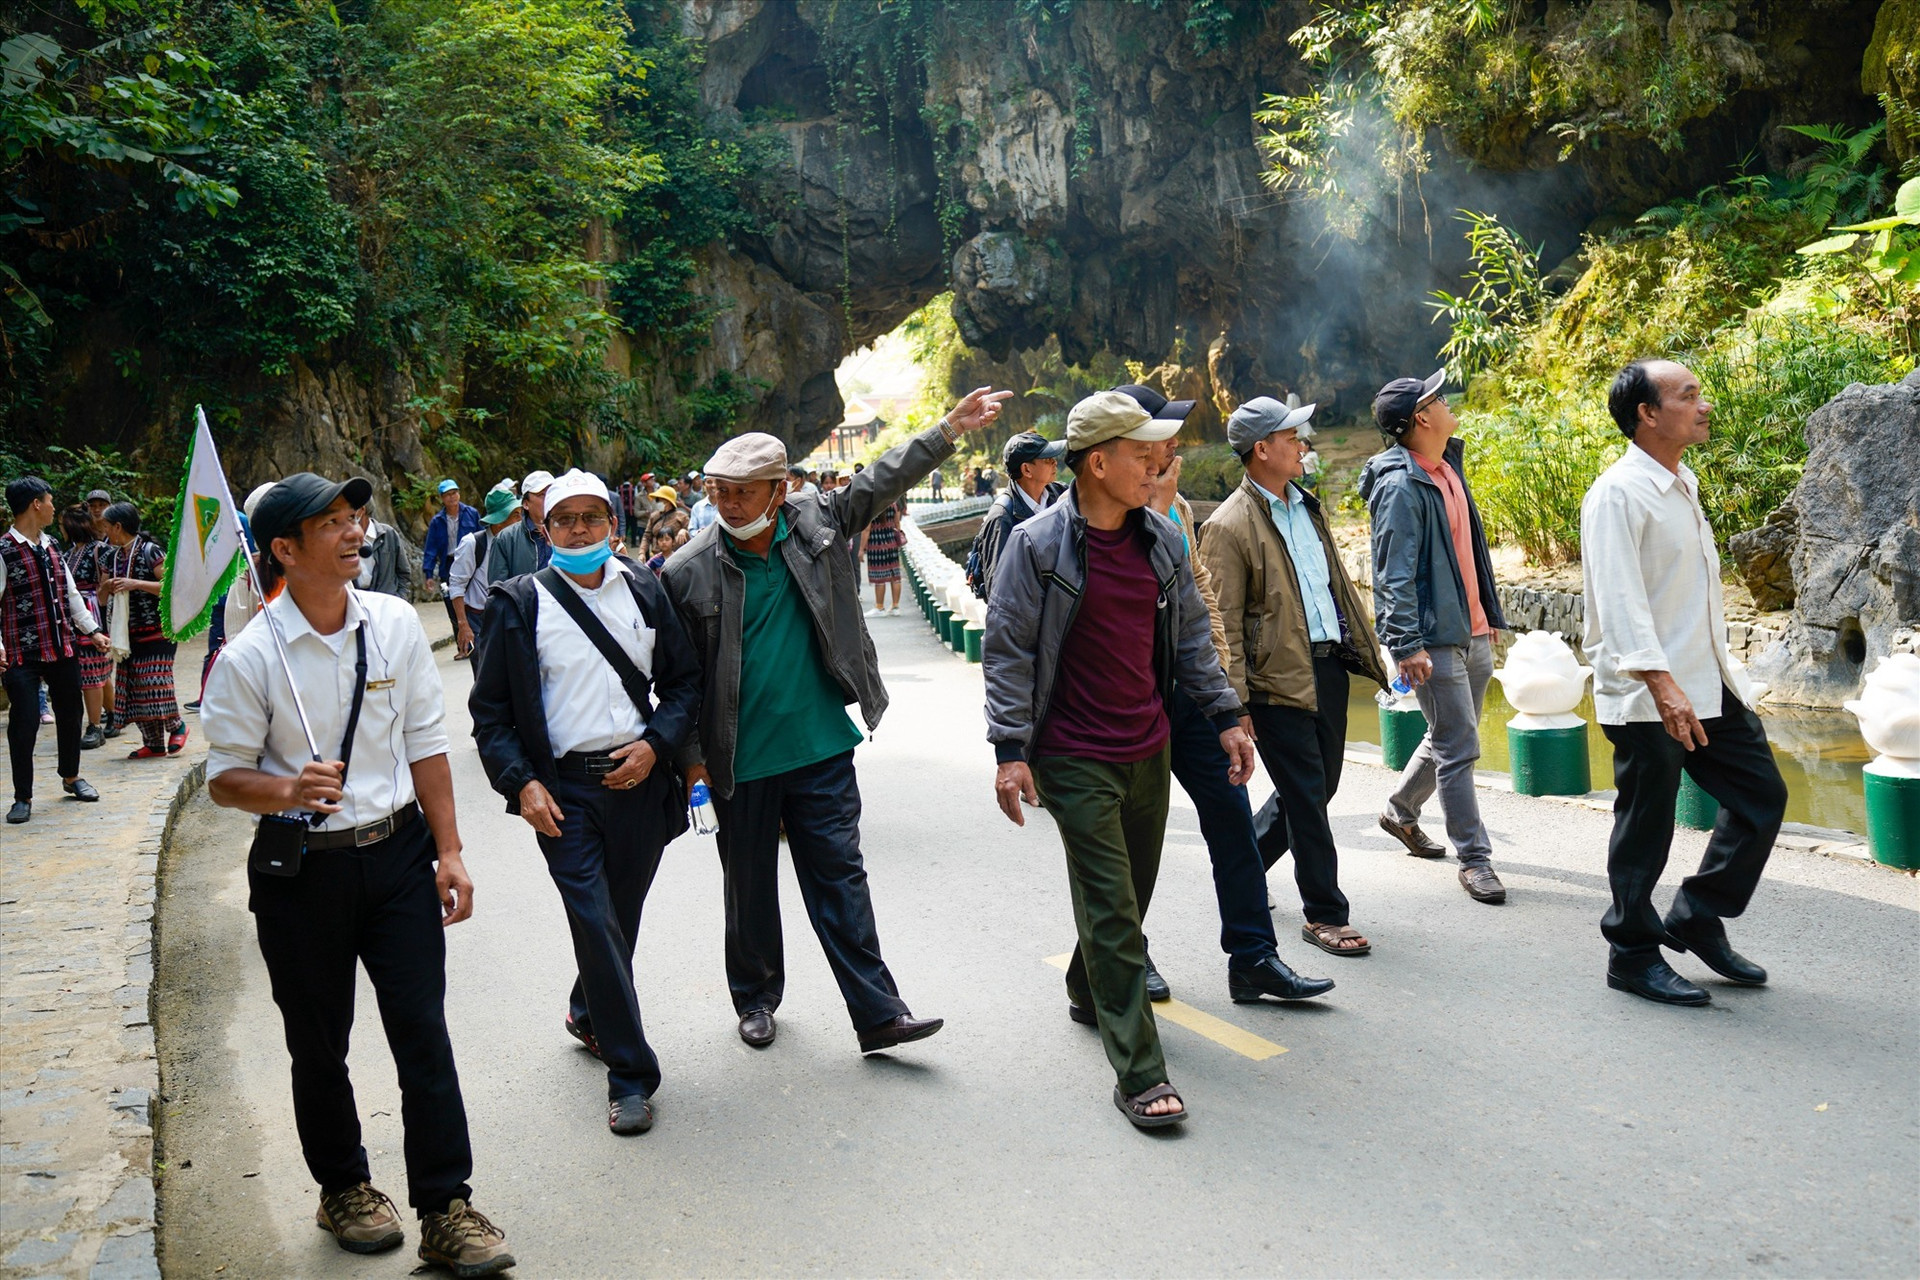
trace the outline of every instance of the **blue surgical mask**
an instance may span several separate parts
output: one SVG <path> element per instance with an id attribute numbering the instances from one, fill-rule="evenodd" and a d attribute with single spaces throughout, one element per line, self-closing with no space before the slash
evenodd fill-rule
<path id="1" fill-rule="evenodd" d="M 566 572 L 581 575 L 593 573 L 605 565 L 612 555 L 612 550 L 608 540 L 604 539 L 588 547 L 571 549 L 555 546 L 552 551 L 551 564 Z"/>

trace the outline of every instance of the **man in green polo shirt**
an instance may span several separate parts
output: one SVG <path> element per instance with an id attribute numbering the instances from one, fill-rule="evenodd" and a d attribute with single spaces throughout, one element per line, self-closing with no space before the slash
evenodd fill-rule
<path id="1" fill-rule="evenodd" d="M 808 913 L 848 1007 L 863 1053 L 933 1035 L 943 1022 L 912 1017 L 881 955 L 859 839 L 860 802 L 853 755 L 864 734 L 847 712 L 857 702 L 868 730 L 876 728 L 887 702 L 846 543 L 952 453 L 959 433 L 992 424 L 1007 393 L 980 389 L 962 400 L 940 423 L 883 456 L 845 486 L 826 493 L 787 492 L 785 446 L 774 436 L 752 432 L 725 443 L 704 469 L 719 517 L 667 560 L 662 579 L 704 662 L 699 734 L 680 754 L 689 785 L 708 784 L 719 821 L 718 844 L 725 877 L 727 972 L 742 1039 L 756 1048 L 771 1045 L 785 985 L 777 872 L 782 826 Z"/>

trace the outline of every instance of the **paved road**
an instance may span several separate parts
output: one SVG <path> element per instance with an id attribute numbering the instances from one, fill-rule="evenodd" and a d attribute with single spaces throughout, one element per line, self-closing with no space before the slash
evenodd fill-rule
<path id="1" fill-rule="evenodd" d="M 1305 971 L 1335 975 L 1339 989 L 1314 1007 L 1237 1006 L 1228 1001 L 1204 850 L 1191 807 L 1176 807 L 1151 928 L 1157 960 L 1206 1036 L 1162 1021 L 1171 1068 L 1195 1118 L 1170 1138 L 1134 1133 L 1110 1105 L 1111 1075 L 1092 1031 L 1068 1022 L 1057 957 L 1073 940 L 1060 848 L 1044 817 L 1016 831 L 993 808 L 977 672 L 937 646 L 915 615 L 873 625 L 894 704 L 877 740 L 862 749 L 867 851 L 884 949 L 915 1012 L 948 1018 L 944 1034 L 890 1056 L 862 1059 L 789 875 L 784 884 L 791 981 L 775 1048 L 755 1053 L 736 1039 L 721 966 L 720 874 L 710 838 L 672 845 L 648 905 L 637 961 L 648 1028 L 666 1072 L 653 1133 L 620 1141 L 604 1131 L 602 1073 L 560 1030 L 571 964 L 562 914 L 527 827 L 500 814 L 469 746 L 453 754 L 480 914 L 451 935 L 449 1010 L 477 1146 L 476 1202 L 506 1226 L 527 1275 L 738 1274 L 1913 1274 L 1916 1261 L 1920 928 L 1914 881 L 1876 868 L 1783 851 L 1735 939 L 1776 976 L 1767 990 L 1714 989 L 1710 1010 L 1662 1009 L 1604 988 L 1604 814 L 1483 792 L 1512 904 L 1492 909 L 1467 900 L 1448 865 L 1408 859 L 1372 827 L 1388 775 L 1350 766 L 1335 812 L 1356 921 L 1376 942 L 1371 958 L 1326 958 L 1299 940 L 1292 884 L 1276 875 L 1284 957 Z M 412 1254 L 352 1259 L 311 1226 L 313 1194 L 293 1140 L 283 1047 L 244 909 L 243 828 L 201 804 L 171 860 L 161 909 L 162 1258 L 169 1276 L 403 1276 Z M 353 1064 L 378 1182 L 405 1199 L 392 1075 L 365 987 Z M 468 676 L 441 657 L 458 723 Z"/>

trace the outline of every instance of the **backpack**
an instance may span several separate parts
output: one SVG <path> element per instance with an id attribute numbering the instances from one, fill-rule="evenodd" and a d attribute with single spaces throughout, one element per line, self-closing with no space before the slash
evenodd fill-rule
<path id="1" fill-rule="evenodd" d="M 996 498 L 982 521 L 967 555 L 964 567 L 964 579 L 976 598 L 986 599 L 988 585 L 984 579 L 983 551 L 988 530 L 1010 506 L 1011 491 L 1003 491 Z"/>

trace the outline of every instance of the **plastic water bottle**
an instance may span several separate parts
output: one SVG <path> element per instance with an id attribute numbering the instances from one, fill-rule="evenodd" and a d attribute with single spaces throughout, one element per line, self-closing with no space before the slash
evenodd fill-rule
<path id="1" fill-rule="evenodd" d="M 1413 687 L 1404 674 L 1396 674 L 1386 690 L 1378 692 L 1374 695 L 1376 704 L 1382 708 L 1390 710 L 1404 709 L 1402 702 L 1413 694 Z"/>
<path id="2" fill-rule="evenodd" d="M 717 815 L 711 802 L 710 789 L 705 781 L 695 782 L 689 794 L 689 808 L 690 822 L 698 835 L 711 835 L 718 831 Z"/>
<path id="3" fill-rule="evenodd" d="M 1413 686 L 1408 680 L 1404 673 L 1398 673 L 1392 680 L 1389 687 L 1394 694 L 1401 697 L 1405 697 L 1413 692 Z"/>

